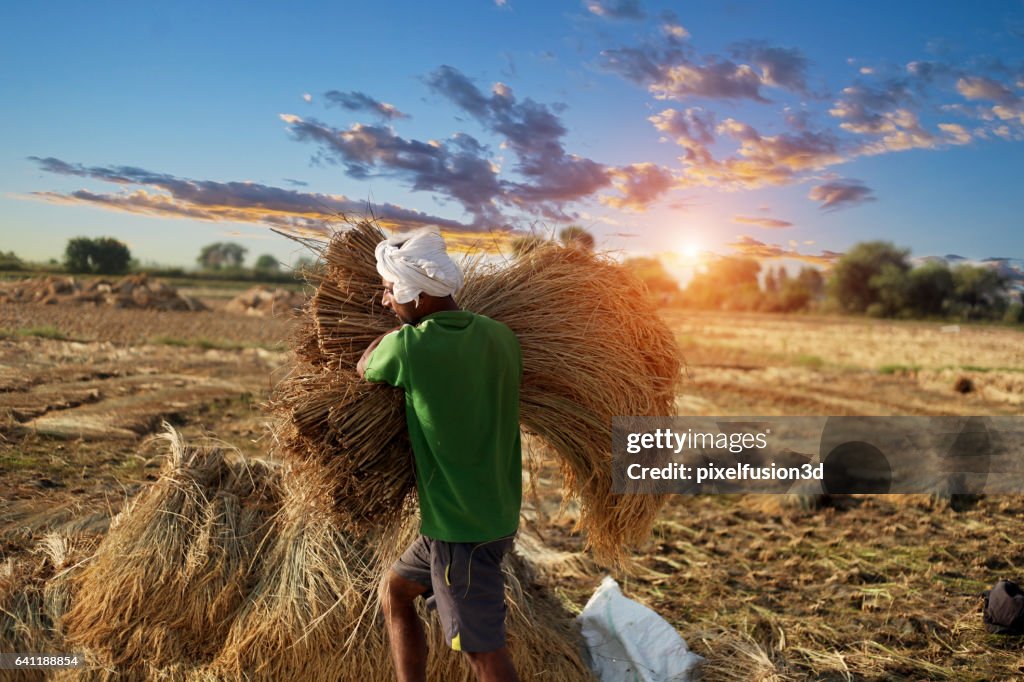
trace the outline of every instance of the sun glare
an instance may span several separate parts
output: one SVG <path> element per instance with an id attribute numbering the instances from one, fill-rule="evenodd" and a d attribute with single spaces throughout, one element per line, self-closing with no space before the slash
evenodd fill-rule
<path id="1" fill-rule="evenodd" d="M 700 245 L 695 242 L 690 242 L 682 246 L 681 255 L 687 260 L 693 261 L 697 260 L 701 252 Z"/>

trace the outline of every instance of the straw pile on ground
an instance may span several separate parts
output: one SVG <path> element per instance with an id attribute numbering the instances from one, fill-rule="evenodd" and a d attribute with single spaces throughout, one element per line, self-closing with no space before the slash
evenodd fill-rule
<path id="1" fill-rule="evenodd" d="M 272 289 L 268 287 L 260 286 L 251 288 L 234 298 L 225 306 L 225 310 L 232 313 L 252 316 L 267 317 L 287 315 L 302 308 L 305 302 L 305 296 L 300 292 L 293 292 L 282 289 Z"/>
<path id="2" fill-rule="evenodd" d="M 194 311 L 209 309 L 198 300 L 180 294 L 175 288 L 160 280 L 151 280 L 144 273 L 113 280 L 97 279 L 83 280 L 72 277 L 49 276 L 18 281 L 0 286 L 0 303 L 32 303 L 66 305 L 90 305 L 140 309 Z"/>
<path id="3" fill-rule="evenodd" d="M 226 460 L 220 450 L 209 448 L 186 448 L 174 433 L 169 431 L 170 457 L 160 479 L 118 515 L 89 565 L 78 579 L 78 595 L 62 623 L 69 644 L 96 653 L 96 662 L 109 667 L 132 667 L 141 662 L 156 668 L 177 663 L 197 664 L 213 656 L 226 637 L 232 619 L 248 592 L 252 557 L 269 530 L 266 520 L 278 508 L 276 472 L 261 461 Z"/>
<path id="4" fill-rule="evenodd" d="M 72 606 L 60 622 L 65 641 L 54 650 L 81 650 L 96 667 L 85 675 L 90 678 L 197 680 L 328 680 L 374 682 L 394 679 L 383 626 L 377 619 L 376 583 L 383 567 L 395 559 L 407 538 L 394 543 L 350 539 L 334 521 L 333 502 L 295 472 L 213 448 L 189 448 L 171 434 L 171 453 L 159 480 L 122 511 L 94 555 L 75 576 Z M 509 647 L 522 679 L 591 680 L 578 654 L 579 638 L 570 615 L 537 585 L 526 562 L 513 555 L 506 564 Z M 435 615 L 424 614 L 430 651 L 428 679 L 467 681 L 473 679 L 465 657 L 445 647 Z"/>
<path id="5" fill-rule="evenodd" d="M 681 360 L 673 335 L 653 309 L 643 284 L 618 264 L 579 247 L 541 246 L 504 267 L 470 266 L 459 305 L 507 324 L 520 337 L 525 374 L 521 392 L 521 423 L 525 430 L 540 437 L 558 457 L 563 475 L 565 500 L 579 503 L 578 529 L 584 531 L 596 558 L 606 562 L 622 561 L 626 546 L 646 539 L 663 498 L 645 495 L 617 496 L 611 493 L 611 417 L 618 415 L 663 415 L 673 413 Z M 363 221 L 336 235 L 321 252 L 322 267 L 312 283 L 317 289 L 305 311 L 305 323 L 293 344 L 299 361 L 279 387 L 272 406 L 287 418 L 278 435 L 287 452 L 333 486 L 338 511 L 353 534 L 396 527 L 411 513 L 414 484 L 401 391 L 360 381 L 353 370 L 362 352 L 377 336 L 394 328 L 398 321 L 380 305 L 381 286 L 372 252 L 384 234 L 374 225 Z"/>
<path id="6" fill-rule="evenodd" d="M 61 652 L 58 624 L 66 609 L 70 591 L 69 570 L 95 547 L 96 541 L 86 535 L 73 540 L 56 532 L 45 535 L 35 550 L 22 556 L 8 558 L 0 564 L 0 652 Z M 4 679 L 4 672 L 0 670 L 0 679 Z"/>

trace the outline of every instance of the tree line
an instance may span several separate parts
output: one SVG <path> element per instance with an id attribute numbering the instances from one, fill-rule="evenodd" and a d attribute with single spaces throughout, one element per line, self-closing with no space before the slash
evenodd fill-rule
<path id="1" fill-rule="evenodd" d="M 1011 294 L 1008 280 L 995 268 L 966 264 L 951 266 L 939 259 L 915 265 L 910 262 L 910 251 L 885 241 L 860 242 L 841 256 L 827 273 L 805 265 L 795 275 L 780 266 L 764 270 L 756 259 L 741 256 L 721 257 L 706 264 L 683 289 L 656 257 L 625 258 L 624 265 L 634 271 L 660 303 L 705 309 L 780 312 L 816 311 L 849 313 L 888 318 L 952 318 L 966 320 L 998 320 L 1024 324 L 1024 310 L 1019 297 Z M 76 237 L 66 243 L 63 264 L 67 272 L 103 275 L 122 275 L 139 268 L 125 243 L 110 237 Z M 244 266 L 248 249 L 231 241 L 203 245 L 195 261 L 202 272 L 213 276 L 278 279 L 292 276 L 272 254 L 260 254 L 251 270 Z M 580 225 L 570 225 L 559 232 L 558 239 L 564 244 L 590 250 L 595 247 L 594 237 Z M 514 238 L 510 246 L 519 257 L 551 240 L 531 234 Z M 10 270 L 26 269 L 25 263 L 12 252 L 0 252 L 0 268 Z M 174 268 L 158 273 L 167 276 L 186 276 L 184 269 Z M 312 259 L 303 258 L 294 266 L 298 269 L 312 265 Z"/>
<path id="2" fill-rule="evenodd" d="M 1024 322 L 1024 311 L 1019 299 L 1011 294 L 1008 280 L 994 268 L 968 264 L 951 266 L 941 259 L 914 265 L 909 261 L 909 252 L 883 240 L 857 244 L 839 258 L 826 275 L 816 268 L 805 266 L 794 276 L 781 267 L 770 268 L 763 273 L 760 262 L 748 257 L 722 257 L 708 264 L 683 288 L 678 287 L 656 259 L 632 259 L 651 289 L 665 302 L 703 309 L 781 312 L 816 311 L 860 314 L 883 318 L 952 318 L 964 320 L 1000 320 L 1013 323 Z"/>
<path id="3" fill-rule="evenodd" d="M 65 271 L 73 274 L 120 275 L 144 269 L 133 257 L 127 244 L 112 237 L 76 237 L 67 241 L 62 262 L 51 260 L 50 265 L 62 265 Z M 246 268 L 245 259 L 248 249 L 236 243 L 218 242 L 202 247 L 196 259 L 200 271 L 208 273 L 274 275 L 293 268 L 281 264 L 272 254 L 262 254 L 256 260 L 252 268 Z M 0 253 L 0 270 L 24 270 L 36 267 L 26 263 L 12 251 Z M 312 258 L 299 258 L 294 269 L 312 265 Z M 157 268 L 182 275 L 186 274 L 183 268 Z"/>

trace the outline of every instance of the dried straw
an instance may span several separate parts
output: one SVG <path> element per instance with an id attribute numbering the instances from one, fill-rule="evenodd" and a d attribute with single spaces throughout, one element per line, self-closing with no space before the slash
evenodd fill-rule
<path id="1" fill-rule="evenodd" d="M 459 305 L 507 324 L 518 336 L 523 350 L 524 376 L 521 394 L 521 422 L 524 429 L 540 437 L 559 458 L 566 500 L 579 501 L 579 526 L 599 561 L 621 562 L 627 545 L 645 540 L 664 498 L 651 495 L 618 496 L 611 493 L 611 417 L 618 415 L 671 415 L 682 362 L 672 333 L 657 315 L 642 283 L 614 261 L 579 248 L 550 245 L 537 248 L 507 266 L 469 266 Z M 304 312 L 306 321 L 292 344 L 300 361 L 277 389 L 272 407 L 287 417 L 278 437 L 289 455 L 320 470 L 333 487 L 339 514 L 351 534 L 397 527 L 409 513 L 414 481 L 400 390 L 359 381 L 353 370 L 363 351 L 375 337 L 397 326 L 394 318 L 379 303 L 380 280 L 375 268 L 374 247 L 385 236 L 374 224 L 363 221 L 336 235 L 320 253 L 323 264 L 311 282 L 317 290 Z"/>
<path id="2" fill-rule="evenodd" d="M 68 605 L 72 573 L 95 548 L 99 538 L 85 532 L 73 538 L 58 532 L 49 532 L 42 537 L 33 551 L 0 562 L 0 652 L 40 653 L 64 651 L 60 624 Z M 8 680 L 46 679 L 43 671 L 26 671 L 0 670 L 0 682 Z"/>
<path id="3" fill-rule="evenodd" d="M 210 659 L 220 647 L 247 593 L 252 556 L 267 534 L 266 515 L 278 505 L 274 470 L 259 460 L 227 459 L 218 447 L 187 448 L 175 431 L 169 429 L 163 437 L 170 443 L 170 456 L 158 481 L 135 499 L 115 519 L 91 562 L 76 579 L 77 593 L 63 623 L 68 645 L 89 650 L 98 664 L 131 669 L 135 666 L 157 667 L 182 663 L 193 665 Z"/>
<path id="4" fill-rule="evenodd" d="M 100 664 L 77 679 L 221 680 L 337 680 L 343 682 L 381 682 L 394 679 L 389 650 L 378 614 L 376 587 L 383 566 L 391 563 L 416 530 L 409 522 L 399 529 L 401 536 L 352 539 L 338 528 L 329 492 L 298 470 L 227 457 L 221 450 L 187 448 L 173 431 L 169 436 L 171 454 L 158 481 L 120 514 L 81 577 L 65 625 L 67 639 L 59 650 L 84 649 L 90 661 Z M 505 567 L 509 649 L 522 679 L 591 680 L 579 654 L 580 641 L 571 615 L 537 583 L 527 562 L 513 555 Z M 430 649 L 428 679 L 467 681 L 473 679 L 466 658 L 446 648 L 435 615 L 423 613 Z M 234 516 L 219 510 L 212 525 L 210 510 L 233 495 L 243 511 Z"/>

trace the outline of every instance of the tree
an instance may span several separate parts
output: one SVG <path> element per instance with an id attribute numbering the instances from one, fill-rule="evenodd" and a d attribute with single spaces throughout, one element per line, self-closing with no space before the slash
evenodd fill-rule
<path id="1" fill-rule="evenodd" d="M 765 291 L 759 309 L 770 312 L 795 312 L 809 308 L 812 302 L 819 298 L 823 288 L 823 279 L 820 271 L 812 267 L 803 267 L 796 277 L 790 277 L 787 271 L 779 266 L 773 270 L 767 271 L 765 279 Z"/>
<path id="2" fill-rule="evenodd" d="M 684 292 L 683 298 L 686 303 L 697 307 L 733 310 L 740 309 L 749 310 L 756 309 L 761 302 L 762 296 L 758 282 L 758 276 L 761 266 L 755 259 L 744 257 L 722 257 L 712 262 L 692 279 Z"/>
<path id="3" fill-rule="evenodd" d="M 0 269 L 5 270 L 19 270 L 23 268 L 24 265 L 23 261 L 12 251 L 7 252 L 0 252 Z"/>
<path id="4" fill-rule="evenodd" d="M 830 294 L 834 297 L 841 309 L 850 312 L 865 312 L 872 304 L 881 303 L 878 287 L 887 282 L 891 282 L 896 276 L 892 270 L 887 270 L 885 275 L 871 283 L 873 279 L 883 274 L 887 264 L 903 272 L 909 270 L 907 259 L 909 252 L 904 249 L 899 249 L 889 242 L 875 241 L 858 243 L 840 258 L 833 269 L 829 281 Z"/>
<path id="5" fill-rule="evenodd" d="M 205 269 L 219 270 L 223 267 L 237 268 L 242 267 L 247 249 L 237 244 L 228 242 L 222 243 L 218 242 L 204 246 L 197 258 L 197 262 Z"/>
<path id="6" fill-rule="evenodd" d="M 509 242 L 514 256 L 520 257 L 532 251 L 548 241 L 536 235 L 523 235 L 515 237 Z"/>
<path id="7" fill-rule="evenodd" d="M 946 263 L 940 261 L 926 263 L 911 270 L 908 276 L 908 305 L 915 314 L 925 316 L 942 314 L 951 301 L 954 290 L 953 275 Z"/>
<path id="8" fill-rule="evenodd" d="M 894 263 L 888 262 L 883 264 L 879 272 L 870 278 L 869 285 L 874 294 L 875 300 L 866 307 L 865 312 L 874 317 L 895 317 L 905 311 L 909 311 L 910 293 L 910 281 L 908 275 L 908 270 Z"/>
<path id="9" fill-rule="evenodd" d="M 559 234 L 560 240 L 567 246 L 576 246 L 592 252 L 595 247 L 596 243 L 592 234 L 579 225 L 570 225 L 563 229 Z"/>
<path id="10" fill-rule="evenodd" d="M 824 291 L 825 285 L 825 281 L 821 271 L 814 267 L 804 266 L 801 269 L 796 278 L 797 283 L 806 289 L 811 295 L 812 299 L 820 297 Z"/>
<path id="11" fill-rule="evenodd" d="M 71 272 L 96 274 L 119 275 L 127 272 L 131 261 L 130 251 L 124 243 L 109 237 L 93 239 L 84 237 L 70 239 L 66 247 L 64 260 L 66 269 Z"/>
<path id="12" fill-rule="evenodd" d="M 997 318 L 1003 316 L 1007 303 L 1005 295 L 1006 279 L 997 271 L 990 267 L 962 265 L 952 271 L 954 300 L 953 309 L 966 319 Z"/>
<path id="13" fill-rule="evenodd" d="M 277 258 L 270 254 L 262 254 L 256 261 L 254 268 L 258 271 L 264 271 L 277 272 L 280 268 Z"/>
<path id="14" fill-rule="evenodd" d="M 644 282 L 652 296 L 660 303 L 671 303 L 678 300 L 681 292 L 678 281 L 667 273 L 661 261 L 653 257 L 635 257 L 624 260 L 622 265 Z"/>

